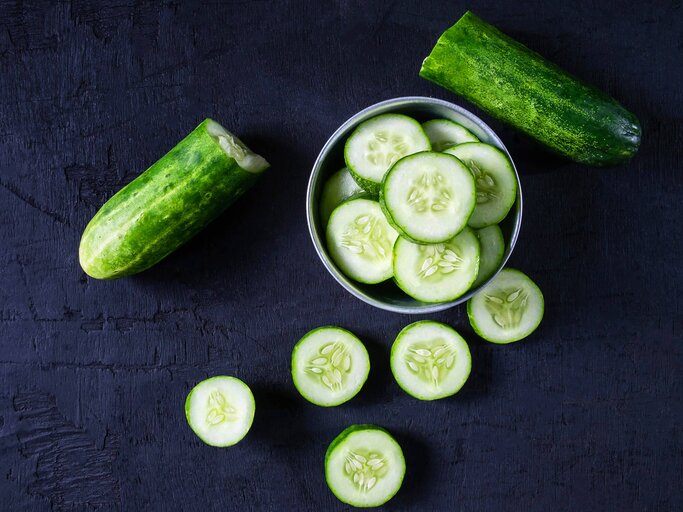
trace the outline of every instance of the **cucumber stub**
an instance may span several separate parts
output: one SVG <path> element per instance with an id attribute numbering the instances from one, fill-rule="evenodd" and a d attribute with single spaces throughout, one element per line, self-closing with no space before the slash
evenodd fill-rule
<path id="1" fill-rule="evenodd" d="M 434 152 L 421 152 L 403 158 L 393 165 L 384 178 L 380 194 L 380 203 L 389 221 L 402 236 L 418 243 L 435 243 L 446 242 L 456 235 L 466 226 L 475 206 L 476 189 L 473 177 L 467 166 L 451 155 Z"/>
<path id="2" fill-rule="evenodd" d="M 462 388 L 469 376 L 471 369 L 471 355 L 466 341 L 451 327 L 441 323 L 432 321 L 419 321 L 405 327 L 398 335 L 391 349 L 391 370 L 399 386 L 410 395 L 421 400 L 434 400 L 454 395 Z"/>
<path id="3" fill-rule="evenodd" d="M 435 119 L 423 123 L 422 127 L 430 141 L 433 151 L 439 152 L 456 145 L 468 142 L 479 142 L 479 139 L 470 131 L 458 123 L 445 119 Z"/>
<path id="4" fill-rule="evenodd" d="M 341 203 L 355 195 L 363 192 L 362 188 L 358 185 L 349 172 L 347 168 L 344 167 L 330 176 L 324 185 L 320 196 L 319 207 L 321 221 L 323 225 L 326 225 L 333 210 Z"/>
<path id="5" fill-rule="evenodd" d="M 467 309 L 470 323 L 477 334 L 484 339 L 493 343 L 504 344 L 518 341 L 528 336 L 540 325 L 544 312 L 544 297 L 538 286 L 527 276 L 518 270 L 505 268 L 479 292 L 468 301 Z"/>
<path id="6" fill-rule="evenodd" d="M 352 425 L 339 434 L 328 447 L 325 457 L 325 475 L 328 486 L 339 500 L 354 507 L 377 507 L 389 501 L 400 489 L 405 475 L 406 465 L 402 449 L 395 439 L 383 428 L 372 425 Z"/>
<path id="7" fill-rule="evenodd" d="M 255 410 L 255 401 L 252 393 L 248 386 L 239 379 L 229 376 L 216 376 L 200 382 L 188 394 L 185 404 L 185 411 L 188 424 L 199 438 L 208 445 L 219 447 L 231 446 L 242 440 L 252 426 Z"/>
<path id="8" fill-rule="evenodd" d="M 409 154 L 432 149 L 429 140 L 419 123 L 410 117 L 400 114 L 383 114 L 363 122 L 354 130 L 345 143 L 344 156 L 347 167 L 360 187 L 376 197 L 379 192 L 380 185 L 385 174 L 392 165 L 401 158 Z"/>
<path id="9" fill-rule="evenodd" d="M 496 271 L 499 267 L 503 259 L 505 250 L 505 241 L 501 230 L 498 225 L 493 225 L 474 231 L 480 243 L 480 259 L 479 272 L 477 278 L 471 287 L 478 287 L 490 278 Z"/>
<path id="10" fill-rule="evenodd" d="M 367 351 L 361 341 L 349 331 L 338 327 L 327 326 L 315 329 L 306 334 L 295 346 L 292 354 L 291 369 L 294 385 L 302 396 L 311 403 L 324 407 L 337 406 L 353 398 L 360 390 L 367 379 L 371 367 Z"/>
<path id="11" fill-rule="evenodd" d="M 387 221 L 378 202 L 361 198 L 349 200 L 338 206 L 333 212 L 328 223 L 326 231 L 327 248 L 331 257 L 345 275 L 361 283 L 375 284 L 389 279 L 392 275 L 392 248 L 398 234 Z"/>
<path id="12" fill-rule="evenodd" d="M 505 218 L 515 202 L 517 191 L 517 181 L 510 159 L 499 149 L 486 143 L 463 143 L 443 151 L 456 157 L 469 167 L 475 179 L 476 191 L 476 206 L 468 223 L 470 227 L 480 228 L 499 223 Z"/>

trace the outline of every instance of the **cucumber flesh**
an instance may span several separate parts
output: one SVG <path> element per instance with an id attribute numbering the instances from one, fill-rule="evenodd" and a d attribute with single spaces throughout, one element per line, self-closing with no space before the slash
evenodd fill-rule
<path id="1" fill-rule="evenodd" d="M 188 394 L 185 405 L 186 417 L 189 425 L 198 437 L 208 445 L 219 447 L 227 447 L 235 444 L 245 437 L 252 424 L 255 411 L 255 402 L 252 392 L 246 384 L 237 378 L 228 376 L 216 376 L 200 382 Z"/>
<path id="2" fill-rule="evenodd" d="M 398 234 L 387 221 L 378 202 L 362 198 L 347 201 L 338 206 L 333 212 L 328 223 L 326 233 L 328 251 L 331 257 L 343 273 L 356 281 L 373 284 L 387 280 L 393 275 L 392 264 L 392 248 Z"/>
<path id="3" fill-rule="evenodd" d="M 358 185 L 349 172 L 347 168 L 344 167 L 332 175 L 325 183 L 322 190 L 319 202 L 320 219 L 323 225 L 326 225 L 333 210 L 340 204 L 351 197 L 364 191 Z"/>
<path id="4" fill-rule="evenodd" d="M 402 236 L 418 243 L 438 243 L 450 240 L 465 227 L 475 207 L 476 192 L 474 179 L 467 166 L 451 155 L 433 152 L 421 152 L 403 158 L 393 165 L 384 178 L 380 195 L 380 203 L 389 221 Z"/>
<path id="5" fill-rule="evenodd" d="M 503 259 L 505 250 L 505 241 L 501 230 L 498 225 L 491 225 L 474 231 L 480 243 L 480 259 L 479 272 L 477 278 L 473 284 L 473 288 L 479 286 L 489 279 L 496 271 L 499 267 Z"/>
<path id="6" fill-rule="evenodd" d="M 390 360 L 392 373 L 400 387 L 410 395 L 421 400 L 433 400 L 451 396 L 460 390 L 468 378 L 471 370 L 471 355 L 466 341 L 451 327 L 441 323 L 432 321 L 419 321 L 405 327 L 398 335 L 392 347 Z"/>
<path id="7" fill-rule="evenodd" d="M 399 114 L 383 114 L 363 122 L 354 130 L 345 143 L 344 156 L 347 167 L 361 188 L 375 196 L 379 193 L 380 185 L 385 174 L 392 165 L 401 158 L 409 154 L 432 149 L 429 140 L 418 122 L 407 116 Z"/>
<path id="8" fill-rule="evenodd" d="M 406 467 L 405 460 L 401 447 L 387 431 L 374 425 L 352 425 L 339 434 L 328 447 L 325 458 L 325 473 L 327 484 L 335 496 L 342 502 L 355 507 L 377 507 L 389 501 L 400 489 L 405 475 Z"/>
<path id="9" fill-rule="evenodd" d="M 398 238 L 394 246 L 394 278 L 397 284 L 405 293 L 419 301 L 430 303 L 451 301 L 461 296 L 470 288 L 478 273 L 480 248 L 478 240 L 470 228 L 465 228 L 460 234 L 445 243 L 424 245 L 411 242 L 402 237 Z"/>
<path id="10" fill-rule="evenodd" d="M 468 301 L 467 311 L 470 322 L 476 333 L 485 340 L 495 343 L 504 344 L 518 341 L 528 336 L 539 326 L 544 314 L 544 299 L 541 290 L 528 276 L 518 270 L 507 268 L 502 271 L 478 293 Z"/>
<path id="11" fill-rule="evenodd" d="M 244 170 L 252 173 L 259 174 L 269 167 L 269 163 L 261 156 L 251 151 L 241 140 L 231 133 L 218 123 L 208 118 L 206 128 L 208 133 L 216 139 L 220 146 L 227 155 L 235 160 L 240 167 Z"/>
<path id="12" fill-rule="evenodd" d="M 348 331 L 339 327 L 327 326 L 315 329 L 306 334 L 295 346 L 292 355 L 291 369 L 294 385 L 302 396 L 311 403 L 324 407 L 337 406 L 353 398 L 360 390 L 367 379 L 370 368 L 369 356 L 362 342 L 354 335 Z"/>
<path id="13" fill-rule="evenodd" d="M 479 142 L 479 139 L 470 131 L 461 125 L 452 121 L 445 119 L 435 119 L 423 123 L 422 127 L 429 139 L 433 150 L 439 152 L 456 145 L 467 142 Z"/>
<path id="14" fill-rule="evenodd" d="M 480 228 L 499 223 L 505 218 L 515 201 L 517 189 L 517 181 L 510 160 L 500 149 L 485 143 L 464 143 L 448 149 L 444 152 L 455 156 L 468 166 L 474 175 L 476 188 L 476 206 L 469 221 L 470 227 Z"/>

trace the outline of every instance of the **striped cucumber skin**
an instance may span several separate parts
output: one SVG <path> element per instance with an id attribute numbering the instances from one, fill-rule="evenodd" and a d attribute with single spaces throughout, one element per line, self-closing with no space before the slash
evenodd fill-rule
<path id="1" fill-rule="evenodd" d="M 634 155 L 640 145 L 641 131 L 638 119 L 612 98 L 577 79 L 468 11 L 456 24 L 443 33 L 430 54 L 423 63 L 420 75 L 462 96 L 494 117 L 513 126 L 559 153 L 579 163 L 596 166 L 614 165 Z"/>
<path id="2" fill-rule="evenodd" d="M 153 266 L 195 235 L 255 183 L 259 174 L 246 171 L 222 149 L 217 140 L 206 128 L 213 122 L 208 118 L 164 156 L 105 203 L 86 227 L 80 243 L 79 258 L 83 270 L 92 277 L 100 279 L 112 279 L 136 274 Z"/>

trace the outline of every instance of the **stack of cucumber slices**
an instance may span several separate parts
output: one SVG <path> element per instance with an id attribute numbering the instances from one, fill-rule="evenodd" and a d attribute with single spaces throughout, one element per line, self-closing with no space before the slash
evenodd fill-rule
<path id="1" fill-rule="evenodd" d="M 511 163 L 504 151 L 483 142 L 463 126 L 446 119 L 434 119 L 421 124 L 406 115 L 389 113 L 377 116 L 360 124 L 347 139 L 344 151 L 346 167 L 333 174 L 324 185 L 319 204 L 321 221 L 326 224 L 327 249 L 334 262 L 346 276 L 361 283 L 376 284 L 392 278 L 400 289 L 415 300 L 427 303 L 449 302 L 484 283 L 496 272 L 504 256 L 505 240 L 498 224 L 506 218 L 517 197 L 517 180 Z"/>

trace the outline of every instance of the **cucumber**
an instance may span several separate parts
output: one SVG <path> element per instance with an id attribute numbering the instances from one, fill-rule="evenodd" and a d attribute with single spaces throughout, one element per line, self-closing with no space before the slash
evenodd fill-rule
<path id="1" fill-rule="evenodd" d="M 122 189 L 104 204 L 86 227 L 80 243 L 79 256 L 81 266 L 89 276 L 100 279 L 110 279 L 136 274 L 154 265 L 195 235 L 255 183 L 258 177 L 269 165 L 263 158 L 253 153 L 238 139 L 213 120 L 206 119 L 184 139 L 146 171 Z"/>
<path id="2" fill-rule="evenodd" d="M 386 280 L 393 276 L 392 263 L 392 247 L 398 235 L 385 218 L 378 202 L 362 198 L 345 201 L 333 211 L 327 226 L 326 235 L 328 252 L 341 271 L 350 278 L 363 283 L 375 284 Z"/>
<path id="3" fill-rule="evenodd" d="M 433 152 L 420 152 L 403 158 L 393 165 L 384 178 L 380 194 L 380 204 L 389 221 L 403 237 L 418 243 L 438 243 L 450 240 L 466 226 L 475 206 L 476 189 L 473 177 L 467 166 L 451 155 Z"/>
<path id="4" fill-rule="evenodd" d="M 461 143 L 470 142 L 479 142 L 479 139 L 470 131 L 461 125 L 452 121 L 445 119 L 435 119 L 423 123 L 422 127 L 429 139 L 433 150 L 438 152 Z"/>
<path id="5" fill-rule="evenodd" d="M 474 231 L 480 243 L 480 256 L 479 273 L 472 287 L 475 288 L 487 281 L 496 271 L 500 265 L 503 259 L 505 250 L 505 241 L 501 230 L 498 225 L 492 225 L 487 227 Z"/>
<path id="6" fill-rule="evenodd" d="M 326 225 L 333 210 L 341 203 L 357 194 L 364 192 L 350 174 L 347 168 L 344 167 L 332 175 L 325 183 L 322 190 L 319 203 L 320 218 L 323 225 Z"/>
<path id="7" fill-rule="evenodd" d="M 299 340 L 292 353 L 291 369 L 294 385 L 302 396 L 313 404 L 325 407 L 336 406 L 348 401 L 358 393 L 367 379 L 370 368 L 369 356 L 363 344 L 355 335 L 344 329 L 332 326 L 326 326 L 312 330 Z"/>
<path id="8" fill-rule="evenodd" d="M 615 164 L 630 158 L 638 149 L 641 137 L 641 128 L 637 118 L 612 98 L 577 79 L 468 11 L 456 24 L 443 33 L 430 54 L 423 62 L 420 75 L 463 97 L 494 117 L 513 126 L 559 153 L 577 162 L 598 166 Z"/>
<path id="9" fill-rule="evenodd" d="M 211 446 L 222 447 L 232 446 L 242 440 L 249 430 L 253 421 L 255 410 L 255 403 L 253 395 L 248 386 L 239 379 L 229 376 L 217 376 L 202 381 L 193 388 L 188 395 L 185 404 L 185 411 L 188 424 L 194 432 L 202 441 Z"/>
<path id="10" fill-rule="evenodd" d="M 539 326 L 544 314 L 544 299 L 541 290 L 528 276 L 517 270 L 505 268 L 479 292 L 468 301 L 467 310 L 470 323 L 477 334 L 484 339 L 493 343 L 504 344 L 518 341 L 528 336 Z"/>
<path id="11" fill-rule="evenodd" d="M 372 425 L 352 425 L 339 434 L 328 447 L 325 457 L 325 475 L 327 484 L 335 496 L 342 502 L 355 507 L 377 507 L 387 502 L 399 491 L 405 475 L 406 465 L 402 449 L 395 439 L 383 428 Z"/>
<path id="12" fill-rule="evenodd" d="M 394 258 L 393 265 L 395 282 L 405 293 L 419 301 L 430 303 L 451 301 L 461 296 L 470 288 L 478 273 L 480 248 L 477 238 L 470 228 L 465 228 L 460 234 L 445 243 L 425 245 L 413 243 L 399 236 L 394 246 Z"/>
<path id="13" fill-rule="evenodd" d="M 474 177 L 476 186 L 476 206 L 468 222 L 469 226 L 476 228 L 480 228 L 499 223 L 505 218 L 515 201 L 517 190 L 517 181 L 510 159 L 499 149 L 486 143 L 464 143 L 445 150 L 445 152 L 458 158 L 470 168 Z"/>
<path id="14" fill-rule="evenodd" d="M 471 355 L 466 341 L 451 327 L 435 321 L 418 321 L 407 326 L 399 333 L 392 346 L 390 360 L 391 370 L 399 386 L 408 394 L 421 400 L 433 400 L 452 396 L 460 390 L 468 378 L 471 370 Z"/>
<path id="15" fill-rule="evenodd" d="M 345 143 L 344 156 L 347 167 L 360 187 L 374 196 L 379 194 L 380 185 L 385 174 L 394 163 L 404 156 L 417 152 L 430 150 L 431 146 L 427 137 L 419 123 L 410 117 L 400 114 L 383 114 L 363 122 L 354 130 Z"/>

